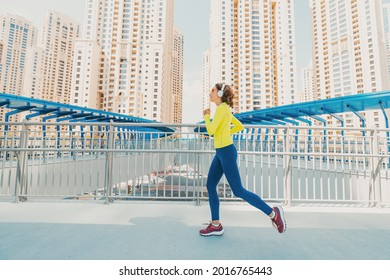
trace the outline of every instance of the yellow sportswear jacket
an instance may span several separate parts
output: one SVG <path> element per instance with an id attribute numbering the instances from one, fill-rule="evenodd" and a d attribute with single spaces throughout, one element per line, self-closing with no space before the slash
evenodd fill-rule
<path id="1" fill-rule="evenodd" d="M 223 102 L 217 107 L 216 112 L 211 123 L 210 120 L 210 115 L 206 114 L 204 117 L 205 122 L 207 131 L 210 136 L 214 135 L 214 148 L 222 148 L 227 146 L 233 144 L 233 141 L 231 135 L 244 129 L 243 124 L 233 116 L 227 103 Z M 233 127 L 230 125 L 233 124 Z"/>

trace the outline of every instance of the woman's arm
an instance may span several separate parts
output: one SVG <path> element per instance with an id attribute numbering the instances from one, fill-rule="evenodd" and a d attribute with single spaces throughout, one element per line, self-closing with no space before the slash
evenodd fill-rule
<path id="1" fill-rule="evenodd" d="M 215 134 L 216 131 L 218 127 L 222 121 L 225 115 L 222 107 L 218 106 L 216 112 L 212 121 L 210 123 L 210 114 L 208 114 L 204 115 L 205 122 L 207 131 L 210 136 Z"/>
<path id="2" fill-rule="evenodd" d="M 230 131 L 230 134 L 233 134 L 238 132 L 244 129 L 244 125 L 236 118 L 235 118 L 233 114 L 232 118 L 232 122 L 233 126 Z"/>

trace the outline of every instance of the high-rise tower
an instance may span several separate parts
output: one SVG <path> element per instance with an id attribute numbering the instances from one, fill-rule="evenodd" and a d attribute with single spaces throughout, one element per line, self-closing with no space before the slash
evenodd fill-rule
<path id="1" fill-rule="evenodd" d="M 182 33 L 178 29 L 174 29 L 174 46 L 173 69 L 173 87 L 172 91 L 173 97 L 173 109 L 174 113 L 173 120 L 174 123 L 182 123 L 183 93 L 183 74 L 184 52 L 184 38 Z"/>
<path id="2" fill-rule="evenodd" d="M 242 112 L 286 104 L 294 103 L 298 97 L 295 74 L 296 61 L 295 56 L 295 41 L 294 4 L 293 0 L 252 0 L 224 0 L 220 1 L 211 0 L 210 27 L 210 83 L 223 82 L 232 85 L 236 93 L 235 112 Z"/>
<path id="3" fill-rule="evenodd" d="M 386 55 L 383 28 L 382 5 L 381 0 L 326 0 L 312 0 L 310 4 L 312 13 L 313 61 L 313 75 L 315 99 L 323 99 L 360 93 L 380 91 L 388 87 Z M 378 111 L 362 113 L 367 119 L 368 125 L 379 125 L 380 118 Z M 360 125 L 358 117 L 357 119 L 352 112 L 344 115 L 344 124 L 348 127 L 356 127 Z M 337 121 L 330 116 L 327 120 L 329 125 L 335 125 Z"/>
<path id="4" fill-rule="evenodd" d="M 73 66 L 74 46 L 74 42 L 80 35 L 80 28 L 79 24 L 67 16 L 54 11 L 50 11 L 44 23 L 42 34 L 42 40 L 41 45 L 44 51 L 43 83 L 42 90 L 42 99 L 69 104 L 71 96 L 71 86 Z"/>
<path id="5" fill-rule="evenodd" d="M 174 31 L 173 26 L 174 0 L 87 0 L 86 5 L 84 39 L 95 42 L 99 47 L 100 51 L 91 51 L 90 60 L 99 61 L 96 84 L 91 84 L 89 89 L 85 91 L 87 78 L 85 72 L 73 77 L 74 84 L 78 84 L 80 90 L 73 93 L 85 101 L 86 96 L 97 96 L 94 92 L 98 89 L 97 97 L 100 98 L 101 109 L 165 122 L 173 122 L 174 117 L 173 86 Z M 83 52 L 75 55 L 75 61 L 88 59 Z"/>
<path id="6" fill-rule="evenodd" d="M 24 18 L 8 14 L 4 16 L 0 16 L 0 92 L 9 93 L 7 94 L 23 95 L 23 90 L 24 78 L 26 63 L 26 58 L 28 49 L 35 45 L 37 40 L 37 29 L 33 26 L 31 22 Z M 0 108 L 0 121 L 4 121 L 4 110 Z M 9 120 L 18 121 L 18 117 L 14 117 Z"/>

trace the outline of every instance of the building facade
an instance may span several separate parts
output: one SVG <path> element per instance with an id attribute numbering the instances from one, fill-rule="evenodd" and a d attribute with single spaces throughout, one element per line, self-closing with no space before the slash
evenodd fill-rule
<path id="1" fill-rule="evenodd" d="M 386 48 L 387 62 L 387 68 L 388 78 L 390 81 L 390 5 L 388 2 L 387 4 L 383 4 L 384 25 L 384 32 Z"/>
<path id="2" fill-rule="evenodd" d="M 359 93 L 380 91 L 388 88 L 387 68 L 381 0 L 348 1 L 344 0 L 311 0 L 310 5 L 312 17 L 313 59 L 313 65 L 314 99 L 323 99 L 348 95 Z M 344 125 L 348 127 L 358 127 L 362 123 L 352 112 L 344 115 Z M 378 126 L 381 118 L 376 110 L 362 114 L 367 120 L 367 124 Z M 337 120 L 329 116 L 326 121 L 328 125 L 337 125 Z"/>
<path id="3" fill-rule="evenodd" d="M 45 54 L 43 48 L 37 46 L 33 46 L 27 50 L 26 59 L 26 66 L 24 75 L 23 88 L 23 96 L 40 99 L 44 98 L 43 97 L 43 91 L 44 73 L 45 61 L 46 63 Z"/>
<path id="4" fill-rule="evenodd" d="M 209 50 L 206 50 L 202 55 L 202 111 L 205 109 L 210 108 L 210 98 L 209 96 L 211 89 L 213 86 L 210 81 L 210 55 Z M 200 113 L 200 119 L 204 118 L 203 117 L 203 115 L 201 111 Z"/>
<path id="5" fill-rule="evenodd" d="M 100 48 L 100 53 L 96 52 L 96 57 L 90 58 L 99 61 L 97 84 L 91 85 L 89 92 L 98 87 L 98 97 L 103 110 L 145 118 L 163 122 L 174 122 L 173 75 L 174 45 L 173 12 L 174 0 L 86 0 L 84 39 L 95 41 Z M 78 83 L 82 87 L 86 88 L 86 84 L 81 77 L 74 76 L 74 84 Z M 80 93 L 80 98 L 86 100 L 86 95 L 93 96 L 92 92 Z"/>
<path id="6" fill-rule="evenodd" d="M 101 49 L 95 40 L 87 40 L 79 39 L 75 41 L 74 50 L 73 70 L 72 79 L 71 99 L 70 101 L 72 105 L 98 109 L 103 109 L 103 99 L 102 92 L 99 88 L 99 68 L 101 61 Z"/>
<path id="7" fill-rule="evenodd" d="M 301 94 L 299 100 L 299 102 L 306 102 L 314 100 L 313 95 L 313 65 L 311 60 L 310 63 L 305 67 L 301 69 L 302 83 L 302 89 Z"/>
<path id="8" fill-rule="evenodd" d="M 267 0 L 263 1 L 257 0 L 252 1 L 246 0 L 223 0 L 221 1 L 211 1 L 210 26 L 210 52 L 209 56 L 210 70 L 210 86 L 218 82 L 223 82 L 233 86 L 236 96 L 234 111 L 236 113 L 294 103 L 298 98 L 295 73 L 296 65 L 294 10 L 294 0 Z"/>
<path id="9" fill-rule="evenodd" d="M 184 38 L 182 33 L 178 29 L 174 29 L 174 46 L 173 69 L 173 92 L 172 90 L 173 98 L 173 114 L 174 112 L 173 121 L 175 123 L 182 123 L 183 117 L 182 113 L 183 109 L 183 87 L 184 53 Z"/>
<path id="10" fill-rule="evenodd" d="M 9 94 L 22 95 L 23 91 L 24 77 L 26 65 L 26 60 L 28 49 L 36 45 L 37 39 L 37 30 L 32 23 L 23 17 L 8 14 L 6 15 L 0 16 L 0 92 L 8 93 Z M 0 109 L 0 121 L 5 121 L 5 113 L 4 109 Z M 8 120 L 13 121 L 18 121 L 17 117 L 13 116 Z"/>
<path id="11" fill-rule="evenodd" d="M 44 51 L 45 61 L 43 69 L 43 75 L 42 98 L 48 100 L 66 104 L 70 104 L 71 94 L 71 87 L 73 67 L 74 45 L 75 40 L 80 37 L 80 28 L 79 24 L 67 16 L 57 12 L 49 11 L 42 30 L 41 45 Z"/>

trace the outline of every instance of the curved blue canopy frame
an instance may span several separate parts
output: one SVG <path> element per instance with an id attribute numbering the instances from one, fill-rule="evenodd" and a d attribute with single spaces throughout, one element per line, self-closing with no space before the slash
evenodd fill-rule
<path id="1" fill-rule="evenodd" d="M 112 122 L 121 123 L 141 123 L 146 125 L 140 126 L 125 126 L 120 128 L 124 130 L 130 130 L 140 132 L 146 132 L 154 138 L 169 136 L 175 132 L 175 129 L 164 126 L 148 126 L 147 123 L 156 124 L 157 122 L 150 120 L 126 115 L 71 105 L 20 96 L 10 94 L 0 93 L 0 106 L 11 110 L 5 114 L 5 122 L 8 122 L 10 116 L 25 112 L 29 112 L 26 117 L 27 120 L 36 117 L 42 116 L 43 123 L 50 119 L 56 119 L 56 122 L 87 122 L 108 123 Z M 7 124 L 5 130 L 8 129 Z"/>
<path id="2" fill-rule="evenodd" d="M 285 125 L 288 123 L 292 123 L 296 125 L 300 123 L 311 123 L 310 118 L 319 121 L 325 125 L 327 124 L 324 118 L 320 117 L 322 115 L 330 115 L 340 121 L 342 126 L 344 125 L 344 120 L 337 114 L 351 112 L 355 114 L 361 121 L 363 127 L 365 127 L 365 117 L 359 112 L 371 110 L 381 110 L 385 118 L 386 128 L 389 128 L 388 116 L 386 114 L 385 109 L 390 108 L 390 91 L 380 91 L 382 92 L 365 93 L 326 99 L 280 106 L 236 114 L 234 116 L 244 124 L 265 125 Z M 206 132 L 203 127 L 200 132 Z"/>

